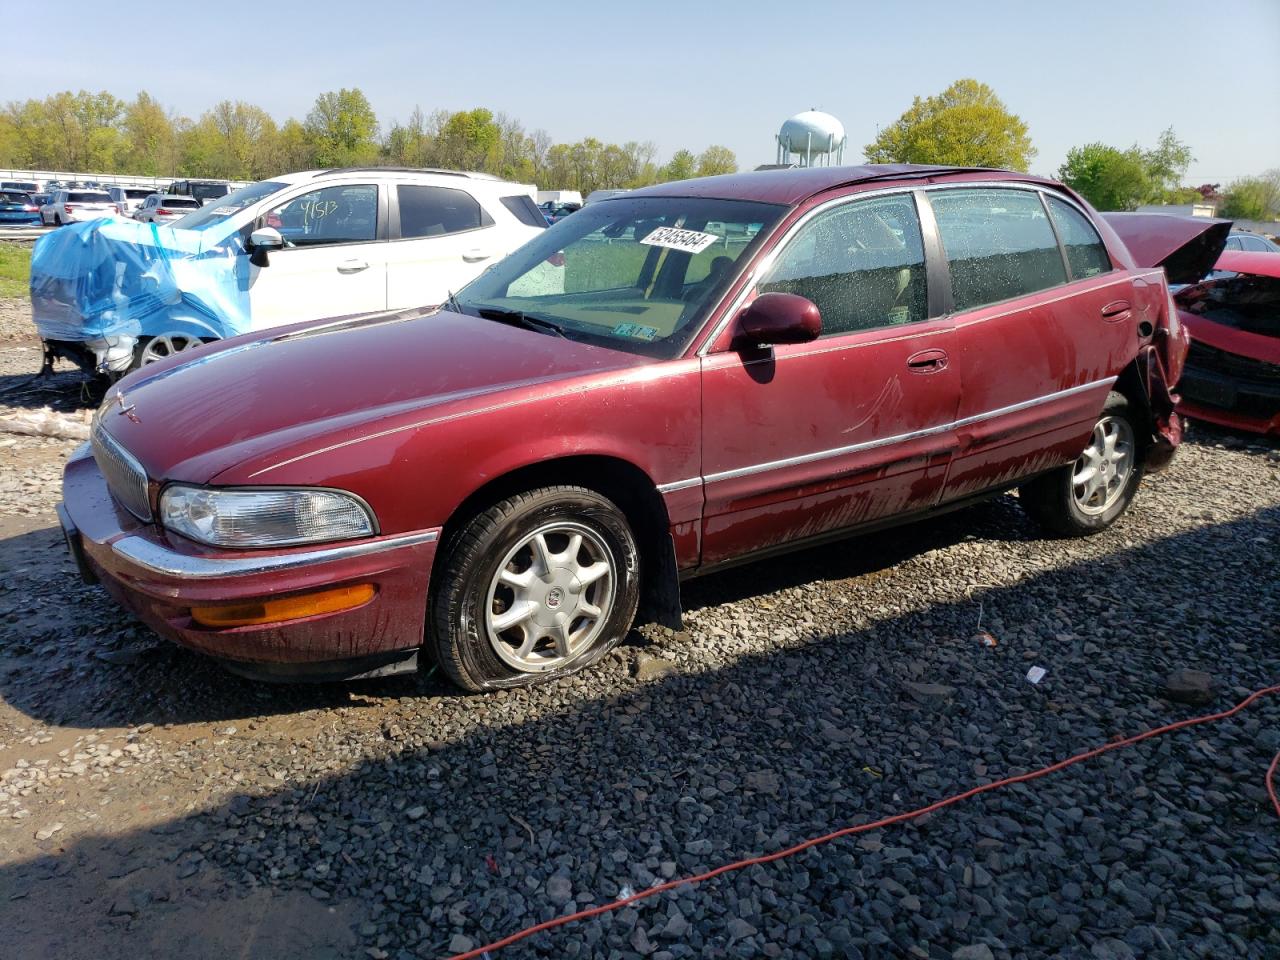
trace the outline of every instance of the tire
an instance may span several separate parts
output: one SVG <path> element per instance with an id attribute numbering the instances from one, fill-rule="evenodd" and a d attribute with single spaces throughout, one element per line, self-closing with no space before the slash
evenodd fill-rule
<path id="1" fill-rule="evenodd" d="M 1076 461 L 1030 481 L 1019 488 L 1019 499 L 1026 512 L 1051 534 L 1064 537 L 1079 537 L 1097 534 L 1111 526 L 1131 503 L 1142 480 L 1145 449 L 1143 430 L 1127 399 L 1121 393 L 1111 392 L 1096 423 L 1088 445 Z M 1108 436 L 1115 437 L 1110 448 L 1105 444 Z M 1124 449 L 1124 456 L 1115 455 Z"/>
<path id="2" fill-rule="evenodd" d="M 626 635 L 636 615 L 640 586 L 640 563 L 635 538 L 622 512 L 605 496 L 578 486 L 553 486 L 511 496 L 475 516 L 446 545 L 432 602 L 427 644 L 441 668 L 460 687 L 475 692 L 533 684 L 568 675 L 597 662 Z M 572 535 L 580 538 L 578 553 L 572 555 Z M 600 573 L 600 563 L 608 563 L 608 572 Z"/>
<path id="3" fill-rule="evenodd" d="M 53 225 L 56 227 L 60 227 L 63 223 L 59 214 L 55 214 L 53 220 L 54 221 Z"/>

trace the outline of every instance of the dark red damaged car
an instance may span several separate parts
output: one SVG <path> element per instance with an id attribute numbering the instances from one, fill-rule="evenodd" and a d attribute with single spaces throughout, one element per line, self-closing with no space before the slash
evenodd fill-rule
<path id="1" fill-rule="evenodd" d="M 1160 267 L 1139 261 L 1081 199 L 1055 182 L 1010 172 L 902 165 L 757 172 L 654 186 L 587 206 L 496 265 L 440 308 L 312 323 L 212 344 L 134 372 L 109 393 L 95 419 L 91 443 L 66 466 L 61 519 L 83 570 L 161 634 L 255 676 L 333 678 L 396 672 L 428 659 L 468 690 L 493 689 L 560 675 L 597 661 L 642 616 L 678 625 L 680 579 L 764 555 L 942 511 L 1017 488 L 1026 509 L 1054 535 L 1086 535 L 1109 527 L 1134 497 L 1144 472 L 1167 464 L 1181 435 L 1173 393 L 1188 346 Z"/>

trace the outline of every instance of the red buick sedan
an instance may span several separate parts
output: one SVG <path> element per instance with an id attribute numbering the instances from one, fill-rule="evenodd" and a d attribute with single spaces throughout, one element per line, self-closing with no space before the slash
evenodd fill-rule
<path id="1" fill-rule="evenodd" d="M 259 678 L 339 678 L 403 672 L 428 659 L 470 691 L 550 679 L 593 663 L 625 635 L 638 615 L 678 625 L 680 579 L 752 558 L 958 507 L 1009 490 L 1054 535 L 1089 535 L 1109 527 L 1133 499 L 1144 472 L 1167 464 L 1181 434 L 1171 395 L 1188 349 L 1161 270 L 1141 267 L 1106 223 L 1061 184 L 1017 173 L 914 166 L 872 166 L 760 172 L 653 186 L 585 207 L 489 270 L 443 307 L 314 323 L 214 343 L 135 372 L 110 391 L 93 424 L 92 441 L 67 464 L 60 518 L 84 572 L 160 633 Z"/>

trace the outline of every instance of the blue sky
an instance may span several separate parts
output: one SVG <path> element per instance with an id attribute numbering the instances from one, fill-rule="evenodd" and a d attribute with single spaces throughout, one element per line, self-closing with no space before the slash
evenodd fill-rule
<path id="1" fill-rule="evenodd" d="M 144 88 L 170 107 L 194 117 L 220 99 L 246 99 L 280 118 L 305 116 L 317 92 L 357 85 L 368 95 L 384 126 L 421 105 L 424 111 L 488 106 L 565 142 L 591 135 L 607 140 L 653 140 L 664 158 L 676 149 L 720 143 L 733 149 L 744 167 L 773 160 L 776 128 L 791 114 L 815 105 L 841 118 L 849 134 L 848 163 L 861 160 L 861 148 L 919 96 L 939 92 L 957 78 L 972 76 L 989 84 L 1028 124 L 1038 152 L 1031 169 L 1052 174 L 1070 146 L 1098 139 L 1119 146 L 1150 144 L 1170 124 L 1197 156 L 1187 180 L 1218 182 L 1280 165 L 1280 0 L 1232 0 L 1224 5 L 1180 0 L 900 2 L 718 2 L 470 2 L 276 2 L 254 9 L 234 4 L 170 16 L 154 3 L 117 0 L 99 29 L 81 28 L 101 17 L 101 2 L 52 2 L 43 4 L 41 16 L 42 42 L 7 49 L 0 66 L 0 100 L 40 97 L 61 89 L 107 89 L 126 99 Z M 143 25 L 157 23 L 160 53 L 140 56 Z"/>

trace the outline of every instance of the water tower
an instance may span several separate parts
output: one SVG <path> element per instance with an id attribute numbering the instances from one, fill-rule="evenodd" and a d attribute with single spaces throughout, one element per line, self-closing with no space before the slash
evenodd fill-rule
<path id="1" fill-rule="evenodd" d="M 784 166 L 797 165 L 803 167 L 841 164 L 847 139 L 843 125 L 835 116 L 812 109 L 800 113 L 785 121 L 776 137 L 777 145 L 777 163 Z"/>

